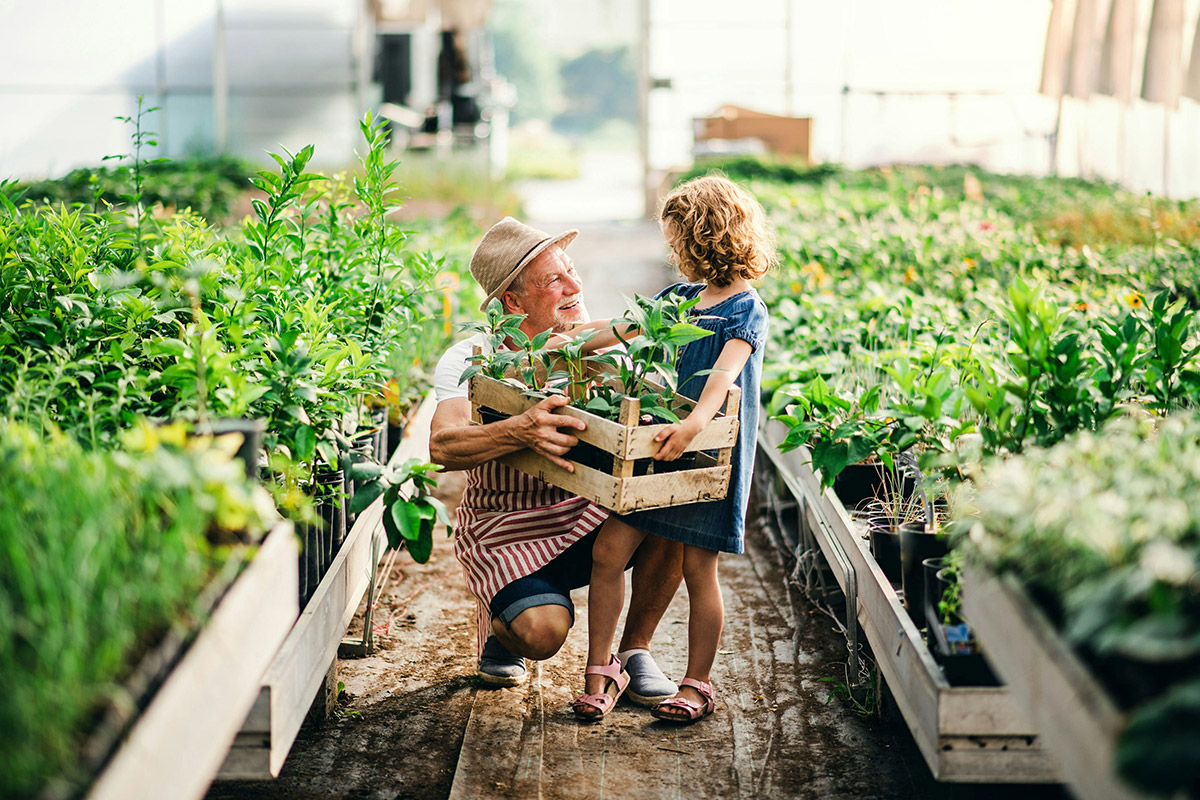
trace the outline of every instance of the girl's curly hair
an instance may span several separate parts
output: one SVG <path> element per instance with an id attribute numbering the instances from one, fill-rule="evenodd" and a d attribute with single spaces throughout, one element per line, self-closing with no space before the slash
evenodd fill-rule
<path id="1" fill-rule="evenodd" d="M 673 227 L 674 239 L 670 242 L 681 270 L 688 278 L 705 281 L 719 288 L 727 287 L 738 277 L 754 280 L 763 276 L 777 261 L 774 236 L 767 224 L 764 211 L 755 198 L 723 175 L 711 174 L 684 183 L 671 192 L 664 201 L 659 216 L 664 230 L 669 221 Z"/>

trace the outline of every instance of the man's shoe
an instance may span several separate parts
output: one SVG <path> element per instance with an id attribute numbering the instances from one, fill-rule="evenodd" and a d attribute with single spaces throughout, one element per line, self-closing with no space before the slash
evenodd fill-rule
<path id="1" fill-rule="evenodd" d="M 678 691 L 676 684 L 666 677 L 648 651 L 642 650 L 635 650 L 626 652 L 627 657 L 624 662 L 624 667 L 630 677 L 629 685 L 623 695 L 638 705 L 646 707 L 655 707 L 661 702 L 674 696 Z"/>
<path id="2" fill-rule="evenodd" d="M 477 675 L 480 681 L 488 686 L 501 687 L 512 687 L 524 684 L 527 679 L 527 672 L 524 658 L 512 653 L 500 643 L 496 636 L 492 635 L 486 641 L 479 663 Z"/>

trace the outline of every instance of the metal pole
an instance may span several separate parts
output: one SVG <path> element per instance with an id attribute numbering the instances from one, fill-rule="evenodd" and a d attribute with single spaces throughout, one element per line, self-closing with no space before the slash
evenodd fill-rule
<path id="1" fill-rule="evenodd" d="M 639 0 L 639 22 L 640 50 L 638 84 L 638 123 L 639 131 L 638 142 L 641 165 L 643 196 L 643 217 L 649 219 L 656 212 L 651 201 L 649 142 L 649 103 L 650 81 L 649 71 L 650 33 L 650 0 Z"/>
<path id="2" fill-rule="evenodd" d="M 213 102 L 214 124 L 214 149 L 218 154 L 225 153 L 228 147 L 228 111 L 229 89 L 226 46 L 226 30 L 223 0 L 217 0 L 216 5 L 215 30 L 213 61 Z"/>
<path id="3" fill-rule="evenodd" d="M 784 83 L 785 115 L 790 117 L 795 115 L 794 100 L 793 64 L 792 62 L 794 6 L 793 0 L 785 0 L 785 50 Z"/>

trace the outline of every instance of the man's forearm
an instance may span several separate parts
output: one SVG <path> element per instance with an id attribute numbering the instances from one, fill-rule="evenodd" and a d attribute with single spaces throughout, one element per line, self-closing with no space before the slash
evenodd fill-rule
<path id="1" fill-rule="evenodd" d="M 528 446 L 515 435 L 516 427 L 511 418 L 483 425 L 465 425 L 446 428 L 435 432 L 430 438 L 430 457 L 433 462 L 440 464 L 448 470 L 466 470 Z"/>

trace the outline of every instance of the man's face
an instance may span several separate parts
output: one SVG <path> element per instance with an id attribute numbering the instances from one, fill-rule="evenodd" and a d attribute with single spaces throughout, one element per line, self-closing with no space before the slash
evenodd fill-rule
<path id="1" fill-rule="evenodd" d="M 548 248 L 523 270 L 517 284 L 519 289 L 506 291 L 501 298 L 508 312 L 527 314 L 527 319 L 523 326 L 530 335 L 549 329 L 561 332 L 590 321 L 585 305 L 581 281 L 571 260 L 560 246 L 555 245 Z"/>

